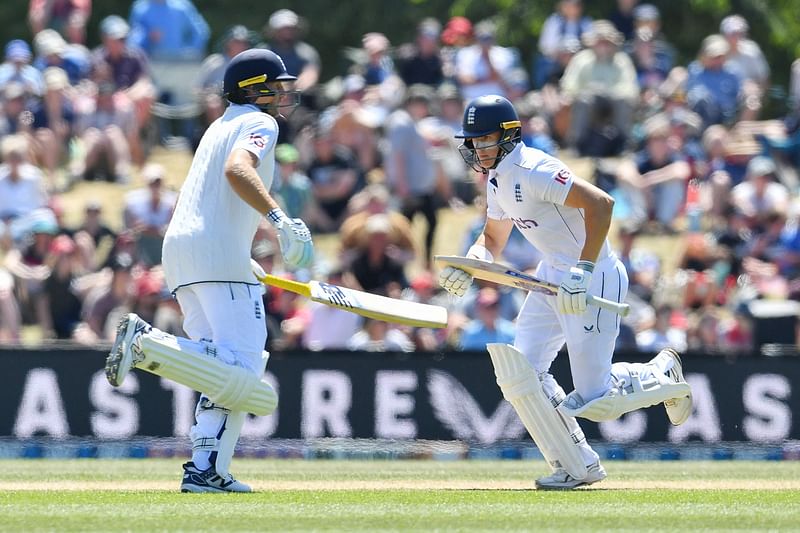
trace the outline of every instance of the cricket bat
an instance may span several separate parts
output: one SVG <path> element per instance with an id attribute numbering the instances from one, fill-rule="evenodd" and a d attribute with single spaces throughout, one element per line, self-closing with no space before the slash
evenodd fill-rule
<path id="1" fill-rule="evenodd" d="M 269 274 L 262 275 L 255 273 L 258 280 L 264 284 L 281 288 L 299 294 L 317 302 L 373 319 L 416 327 L 446 328 L 448 315 L 444 307 L 386 297 L 318 281 L 300 282 L 286 279 Z"/>
<path id="2" fill-rule="evenodd" d="M 546 294 L 555 295 L 558 291 L 558 285 L 537 278 L 509 267 L 500 264 L 477 259 L 458 256 L 448 256 L 438 255 L 433 258 L 435 262 L 439 267 L 450 266 L 463 270 L 475 278 L 508 286 L 520 288 L 530 291 L 542 292 Z M 624 303 L 620 303 L 592 295 L 587 295 L 587 303 L 618 314 L 623 317 L 627 316 L 630 311 L 630 306 Z"/>

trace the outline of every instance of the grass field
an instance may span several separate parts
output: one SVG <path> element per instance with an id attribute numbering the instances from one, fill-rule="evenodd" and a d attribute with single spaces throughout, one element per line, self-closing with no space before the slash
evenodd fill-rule
<path id="1" fill-rule="evenodd" d="M 195 495 L 178 493 L 180 461 L 176 459 L 140 460 L 10 460 L 0 462 L 0 530 L 5 531 L 399 531 L 582 531 L 593 530 L 665 531 L 800 530 L 800 462 L 608 462 L 609 479 L 590 488 L 567 492 L 530 491 L 534 477 L 545 473 L 543 463 L 514 461 L 345 461 L 235 460 L 237 477 L 252 484 L 257 493 L 233 495 Z"/>

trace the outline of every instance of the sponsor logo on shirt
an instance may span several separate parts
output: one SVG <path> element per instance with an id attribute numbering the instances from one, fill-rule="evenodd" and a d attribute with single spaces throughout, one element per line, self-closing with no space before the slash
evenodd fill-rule
<path id="1" fill-rule="evenodd" d="M 254 145 L 258 148 L 263 148 L 265 145 L 265 141 L 263 136 L 259 134 L 254 133 L 250 135 L 249 142 Z"/>
<path id="2" fill-rule="evenodd" d="M 566 184 L 571 175 L 570 171 L 565 168 L 559 171 L 554 177 L 554 180 L 563 185 L 567 185 Z"/>

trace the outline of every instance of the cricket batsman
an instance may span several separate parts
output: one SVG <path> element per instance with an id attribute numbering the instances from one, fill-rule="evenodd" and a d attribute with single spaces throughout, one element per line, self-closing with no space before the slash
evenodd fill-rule
<path id="1" fill-rule="evenodd" d="M 295 77 L 288 74 L 281 57 L 266 49 L 249 49 L 234 57 L 224 71 L 223 94 L 230 104 L 223 115 L 207 129 L 196 152 L 163 243 L 163 265 L 168 286 L 178 300 L 184 316 L 183 327 L 190 339 L 178 338 L 156 330 L 133 313 L 123 318 L 118 327 L 116 340 L 106 362 L 106 376 L 112 385 L 119 386 L 131 368 L 140 368 L 188 386 L 202 393 L 195 411 L 196 423 L 191 429 L 192 461 L 185 463 L 181 492 L 251 492 L 249 486 L 235 479 L 228 469 L 247 413 L 266 416 L 278 406 L 274 388 L 261 380 L 269 355 L 264 349 L 267 335 L 260 286 L 251 269 L 250 248 L 261 217 L 265 216 L 276 229 L 284 262 L 291 267 L 308 267 L 314 258 L 311 234 L 301 219 L 288 219 L 268 192 L 274 176 L 279 112 L 298 106 L 300 94 L 292 88 Z"/>
<path id="2" fill-rule="evenodd" d="M 581 417 L 596 421 L 611 420 L 633 410 L 664 402 L 671 424 L 683 424 L 692 412 L 691 391 L 683 376 L 681 361 L 676 351 L 667 348 L 646 364 L 611 363 L 619 326 L 619 315 L 596 307 L 587 307 L 587 293 L 622 303 L 629 287 L 625 267 L 610 248 L 607 239 L 614 201 L 608 194 L 573 174 L 562 161 L 521 143 L 521 122 L 512 104 L 502 96 L 488 95 L 476 98 L 467 105 L 458 138 L 464 140 L 459 152 L 469 166 L 487 175 L 487 216 L 485 226 L 466 256 L 492 262 L 502 251 L 514 226 L 544 255 L 535 276 L 560 285 L 556 297 L 530 291 L 519 313 L 514 345 L 494 344 L 487 345 L 503 395 L 513 406 L 552 469 L 552 474 L 535 481 L 538 489 L 570 489 L 604 480 L 607 474 L 574 417 Z M 549 371 L 551 364 L 566 341 L 575 390 L 566 395 Z M 473 281 L 471 274 L 448 266 L 441 271 L 438 282 L 453 295 L 462 296 Z"/>

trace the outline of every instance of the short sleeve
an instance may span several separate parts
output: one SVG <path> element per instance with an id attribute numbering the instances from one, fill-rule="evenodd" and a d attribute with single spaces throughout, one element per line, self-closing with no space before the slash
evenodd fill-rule
<path id="1" fill-rule="evenodd" d="M 233 149 L 241 148 L 250 152 L 256 156 L 260 162 L 267 153 L 274 147 L 278 134 L 276 122 L 265 114 L 261 113 L 251 113 L 253 118 L 246 121 L 242 126 L 234 143 Z"/>
<path id="2" fill-rule="evenodd" d="M 528 173 L 526 180 L 529 188 L 529 193 L 542 201 L 559 205 L 563 205 L 575 179 L 573 173 L 562 162 L 555 158 L 548 157 Z"/>

